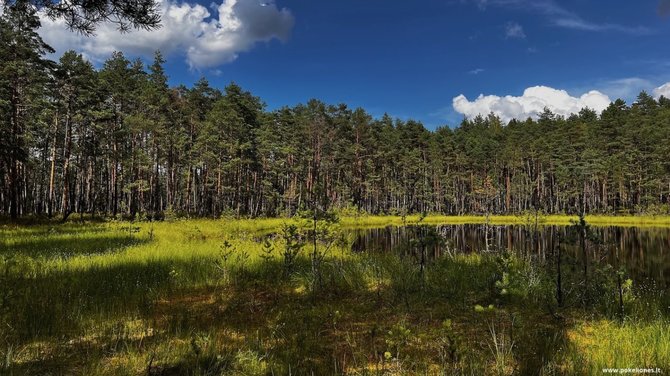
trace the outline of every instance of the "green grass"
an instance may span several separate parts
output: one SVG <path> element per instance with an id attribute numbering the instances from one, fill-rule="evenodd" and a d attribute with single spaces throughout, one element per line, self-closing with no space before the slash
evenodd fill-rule
<path id="1" fill-rule="evenodd" d="M 303 249 L 290 273 L 286 272 L 280 252 L 285 243 L 277 234 L 283 224 L 300 222 L 281 219 L 229 220 L 223 219 L 144 223 L 121 222 L 48 224 L 28 226 L 3 225 L 0 234 L 0 372 L 16 375 L 45 373 L 103 375 L 178 374 L 206 375 L 215 374 L 351 374 L 530 374 L 598 373 L 601 367 L 670 365 L 667 313 L 659 302 L 637 298 L 627 303 L 625 324 L 602 307 L 610 303 L 599 300 L 589 307 L 580 307 L 577 296 L 567 295 L 572 304 L 561 310 L 555 307 L 551 269 L 524 257 L 489 253 L 446 256 L 431 262 L 422 273 L 414 258 L 381 253 L 355 254 L 348 251 L 351 239 L 343 238 L 326 254 L 318 279 L 312 272 L 308 246 Z M 402 225 L 401 217 L 343 218 L 341 228 Z M 481 223 L 482 217 L 429 217 L 423 223 Z M 566 275 L 564 283 L 574 291 L 580 282 L 578 275 Z M 519 217 L 491 217 L 495 223 L 524 223 Z M 268 253 L 263 240 L 268 239 L 274 250 Z M 406 217 L 405 223 L 415 223 L 420 217 Z"/>

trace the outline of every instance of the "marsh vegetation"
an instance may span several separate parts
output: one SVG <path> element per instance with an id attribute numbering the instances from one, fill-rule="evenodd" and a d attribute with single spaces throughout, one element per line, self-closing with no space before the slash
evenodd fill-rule
<path id="1" fill-rule="evenodd" d="M 436 218 L 342 218 L 307 215 L 299 219 L 215 220 L 181 220 L 158 222 L 45 223 L 31 226 L 4 225 L 1 229 L 0 281 L 3 287 L 0 299 L 1 370 L 6 374 L 171 375 L 243 374 L 247 375 L 322 374 L 390 375 L 395 374 L 540 374 L 597 374 L 605 367 L 661 367 L 670 364 L 669 300 L 663 281 L 627 271 L 626 258 L 589 257 L 610 249 L 601 230 L 577 222 L 562 228 L 552 247 L 540 242 L 541 250 L 499 247 L 497 233 L 492 235 L 489 250 L 456 248 L 451 237 L 434 225 Z M 360 249 L 360 242 L 391 220 L 414 225 L 377 231 L 404 231 L 395 248 Z M 535 226 L 519 225 L 516 229 L 533 240 Z"/>

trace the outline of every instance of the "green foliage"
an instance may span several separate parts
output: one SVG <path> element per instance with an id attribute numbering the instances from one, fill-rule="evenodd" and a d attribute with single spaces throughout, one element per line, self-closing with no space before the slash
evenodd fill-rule
<path id="1" fill-rule="evenodd" d="M 274 245 L 269 238 L 267 238 L 263 240 L 261 253 L 260 256 L 264 261 L 267 264 L 271 263 L 275 258 L 275 247 Z"/>
<path id="2" fill-rule="evenodd" d="M 474 306 L 474 311 L 478 313 L 491 312 L 492 312 L 495 310 L 495 306 L 492 304 L 490 304 L 486 307 L 482 307 L 484 306 L 478 304 Z"/>
<path id="3" fill-rule="evenodd" d="M 230 262 L 232 261 L 232 257 L 235 252 L 235 247 L 227 240 L 229 239 L 224 239 L 222 243 L 220 244 L 218 254 L 214 261 L 214 263 L 218 269 L 221 273 L 224 280 L 228 280 L 230 277 Z"/>
<path id="4" fill-rule="evenodd" d="M 281 227 L 281 237 L 283 241 L 283 253 L 282 251 L 284 269 L 285 275 L 289 275 L 294 271 L 296 260 L 305 243 L 304 236 L 298 226 L 294 224 L 285 224 Z"/>
<path id="5" fill-rule="evenodd" d="M 466 351 L 463 344 L 464 342 L 462 336 L 455 330 L 451 319 L 445 319 L 442 323 L 439 329 L 439 335 L 437 343 L 442 366 L 446 368 L 448 365 L 456 363 L 464 357 Z"/>
<path id="6" fill-rule="evenodd" d="M 518 300 L 531 301 L 541 304 L 548 304 L 547 298 L 550 297 L 554 287 L 551 277 L 542 272 L 537 265 L 529 260 L 521 258 L 511 253 L 504 253 L 497 258 L 499 279 L 495 281 L 495 286 L 503 301 Z"/>
<path id="7" fill-rule="evenodd" d="M 401 351 L 404 351 L 412 337 L 412 333 L 410 329 L 406 327 L 406 323 L 397 323 L 390 328 L 387 332 L 385 342 L 397 360 L 401 358 Z"/>

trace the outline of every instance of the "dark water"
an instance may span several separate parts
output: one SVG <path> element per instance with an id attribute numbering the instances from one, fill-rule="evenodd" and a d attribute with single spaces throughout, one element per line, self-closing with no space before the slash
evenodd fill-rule
<path id="1" fill-rule="evenodd" d="M 436 258 L 449 253 L 483 252 L 487 250 L 492 252 L 508 250 L 531 256 L 541 261 L 551 258 L 560 246 L 564 255 L 569 255 L 580 260 L 584 258 L 577 234 L 566 226 L 542 226 L 535 231 L 523 226 L 488 226 L 477 224 L 422 227 L 413 226 L 403 227 L 389 227 L 377 229 L 362 229 L 352 230 L 354 241 L 352 249 L 359 252 L 392 252 L 410 256 L 416 254 L 420 239 L 425 239 L 428 258 Z M 590 227 L 588 231 L 587 252 L 586 256 L 590 261 L 625 267 L 628 275 L 636 281 L 651 280 L 665 289 L 670 285 L 670 228 L 606 227 Z"/>

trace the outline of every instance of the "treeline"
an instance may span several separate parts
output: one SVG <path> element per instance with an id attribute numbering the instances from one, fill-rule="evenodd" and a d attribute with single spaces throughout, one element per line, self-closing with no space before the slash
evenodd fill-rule
<path id="1" fill-rule="evenodd" d="M 140 60 L 130 61 L 121 53 L 114 53 L 98 70 L 75 51 L 65 52 L 57 63 L 43 57 L 50 50 L 35 31 L 40 26 L 33 12 L 7 10 L 0 20 L 0 214 L 15 217 L 26 215 L 68 216 L 73 213 L 161 217 L 167 212 L 198 216 L 219 216 L 223 214 L 258 216 L 292 215 L 299 210 L 312 207 L 357 209 L 370 213 L 438 212 L 443 213 L 512 213 L 538 209 L 551 213 L 667 212 L 670 193 L 670 99 L 656 100 L 643 92 L 631 106 L 618 99 L 599 116 L 588 108 L 566 119 L 546 111 L 536 120 L 513 121 L 506 125 L 493 115 L 463 121 L 458 128 L 441 127 L 432 132 L 416 121 L 403 121 L 384 116 L 376 120 L 362 109 L 353 110 L 344 105 L 331 106 L 314 99 L 304 105 L 267 111 L 261 99 L 231 83 L 222 92 L 201 79 L 192 87 L 169 87 L 160 52 L 147 68 Z"/>

